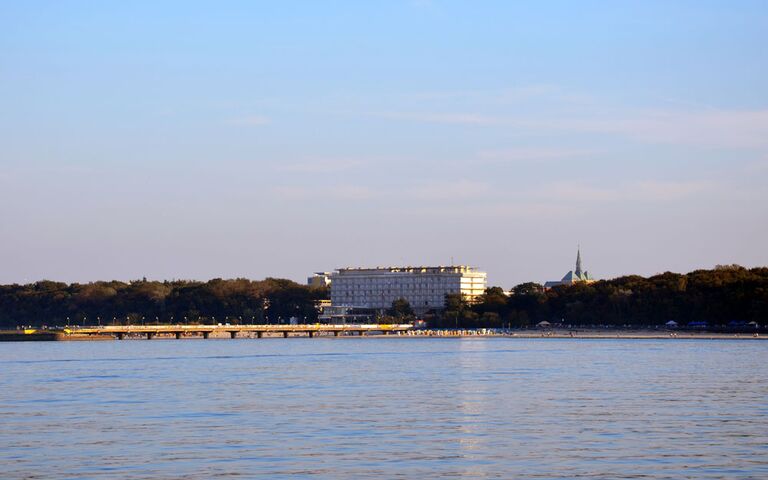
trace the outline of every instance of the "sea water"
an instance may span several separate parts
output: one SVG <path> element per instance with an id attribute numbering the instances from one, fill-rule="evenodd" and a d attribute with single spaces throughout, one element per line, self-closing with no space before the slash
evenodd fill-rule
<path id="1" fill-rule="evenodd" d="M 519 339 L 506 338 L 320 338 L 0 343 L 0 479 L 93 478 L 97 479 L 322 478 L 768 478 L 768 341 Z"/>

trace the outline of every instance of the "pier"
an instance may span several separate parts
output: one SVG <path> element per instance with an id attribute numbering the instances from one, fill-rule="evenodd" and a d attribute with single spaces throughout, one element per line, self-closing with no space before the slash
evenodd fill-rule
<path id="1" fill-rule="evenodd" d="M 244 336 L 260 338 L 267 336 L 297 337 L 334 336 L 349 336 L 354 335 L 361 336 L 369 334 L 401 334 L 412 330 L 413 326 L 409 324 L 345 324 L 339 325 L 317 324 L 304 324 L 300 325 L 150 325 L 68 327 L 63 331 L 68 335 L 101 337 L 106 336 L 111 336 L 120 340 L 130 337 L 143 337 L 150 340 L 156 337 L 168 337 L 177 339 L 195 337 L 207 339 L 213 336 L 217 337 L 228 336 L 233 339 Z"/>

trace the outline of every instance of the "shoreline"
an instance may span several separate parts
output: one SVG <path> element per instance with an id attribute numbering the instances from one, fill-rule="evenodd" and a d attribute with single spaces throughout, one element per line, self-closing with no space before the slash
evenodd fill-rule
<path id="1" fill-rule="evenodd" d="M 527 330 L 504 332 L 495 332 L 484 329 L 470 330 L 413 330 L 397 334 L 368 333 L 364 335 L 339 335 L 315 334 L 314 339 L 335 339 L 366 338 L 370 339 L 417 338 L 443 338 L 447 339 L 482 338 L 602 340 L 768 340 L 768 336 L 757 333 L 722 333 L 687 331 L 676 331 L 595 329 L 573 330 L 560 329 L 543 331 Z M 103 341 L 118 340 L 113 335 L 89 335 L 67 334 L 60 332 L 36 332 L 32 334 L 20 332 L 0 331 L 0 342 L 59 341 Z M 262 339 L 255 335 L 240 335 L 236 339 L 253 340 L 284 338 L 292 339 L 299 338 L 313 338 L 306 335 L 297 334 L 284 337 L 280 334 L 265 334 Z M 212 340 L 230 340 L 230 335 L 217 332 L 208 337 Z M 126 336 L 124 340 L 139 341 L 148 341 L 144 335 Z M 152 340 L 177 340 L 173 336 L 155 335 Z M 203 340 L 202 336 L 184 336 L 179 340 Z"/>
<path id="2" fill-rule="evenodd" d="M 522 331 L 507 333 L 484 333 L 469 331 L 441 330 L 429 330 L 425 331 L 414 331 L 399 335 L 367 335 L 362 338 L 495 338 L 518 339 L 561 339 L 584 340 L 768 340 L 768 335 L 757 335 L 750 333 L 676 332 L 666 332 L 635 330 L 595 330 L 573 331 L 563 330 L 542 332 L 538 331 Z M 337 338 L 361 338 L 357 336 L 343 336 Z"/>
<path id="3" fill-rule="evenodd" d="M 475 337 L 488 338 L 533 339 L 559 339 L 582 340 L 768 340 L 768 336 L 756 336 L 749 334 L 690 333 L 672 335 L 668 334 L 651 332 L 602 332 L 576 333 L 572 335 L 566 331 L 556 333 L 522 333 L 500 334 L 482 334 L 422 335 L 404 335 L 410 337 L 441 338 L 471 338 Z"/>

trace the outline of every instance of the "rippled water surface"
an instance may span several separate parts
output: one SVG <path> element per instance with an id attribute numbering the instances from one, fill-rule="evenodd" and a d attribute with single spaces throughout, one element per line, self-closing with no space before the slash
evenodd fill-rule
<path id="1" fill-rule="evenodd" d="M 768 478 L 768 341 L 579 340 L 480 338 L 341 338 L 333 339 L 156 340 L 148 341 L 0 343 L 0 457 L 2 478 L 215 478 L 219 477 L 414 478 Z"/>

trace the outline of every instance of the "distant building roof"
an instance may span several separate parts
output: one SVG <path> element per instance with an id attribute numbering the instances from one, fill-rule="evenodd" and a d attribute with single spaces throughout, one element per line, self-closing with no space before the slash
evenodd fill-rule
<path id="1" fill-rule="evenodd" d="M 575 270 L 568 271 L 564 277 L 559 281 L 549 281 L 545 282 L 544 287 L 547 289 L 560 285 L 571 285 L 575 283 L 583 282 L 590 283 L 594 281 L 589 272 L 582 270 L 582 264 L 580 254 L 580 249 L 577 249 L 577 253 L 576 266 Z"/>

